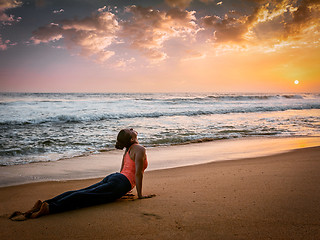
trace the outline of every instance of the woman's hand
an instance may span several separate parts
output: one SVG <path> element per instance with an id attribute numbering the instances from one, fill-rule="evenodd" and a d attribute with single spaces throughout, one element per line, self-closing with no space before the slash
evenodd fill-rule
<path id="1" fill-rule="evenodd" d="M 157 196 L 155 194 L 152 194 L 148 195 L 143 195 L 138 197 L 138 199 L 142 199 L 151 198 Z"/>

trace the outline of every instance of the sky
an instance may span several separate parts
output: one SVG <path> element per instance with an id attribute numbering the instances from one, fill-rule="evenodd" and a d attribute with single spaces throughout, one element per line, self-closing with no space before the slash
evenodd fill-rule
<path id="1" fill-rule="evenodd" d="M 16 0 L 0 0 L 0 92 L 236 92 L 275 93 L 320 92 L 320 0 L 274 0 L 270 1 L 258 0 L 132 0 L 32 0 L 28 1 Z"/>

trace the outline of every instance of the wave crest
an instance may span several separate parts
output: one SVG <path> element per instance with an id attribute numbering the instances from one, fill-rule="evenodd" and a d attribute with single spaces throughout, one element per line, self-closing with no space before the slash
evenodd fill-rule
<path id="1" fill-rule="evenodd" d="M 17 120 L 0 122 L 0 126 L 17 125 L 42 124 L 49 123 L 53 123 L 57 124 L 61 123 L 68 124 L 85 123 L 101 121 L 122 119 L 145 118 L 174 117 L 177 116 L 199 116 L 217 114 L 247 113 L 262 112 L 282 111 L 291 110 L 299 110 L 320 109 L 320 104 L 313 103 L 315 104 L 288 105 L 278 106 L 263 106 L 259 105 L 257 106 L 241 107 L 237 106 L 229 109 L 223 108 L 219 108 L 208 110 L 198 110 L 176 111 L 171 111 L 163 112 L 159 111 L 139 113 L 130 113 L 112 114 L 90 115 L 83 116 L 69 115 L 60 115 L 53 117 L 43 119 L 23 120 L 19 121 Z"/>

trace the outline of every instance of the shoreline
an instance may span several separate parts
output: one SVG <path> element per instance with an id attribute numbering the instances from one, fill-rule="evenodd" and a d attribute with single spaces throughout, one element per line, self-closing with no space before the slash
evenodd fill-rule
<path id="1" fill-rule="evenodd" d="M 156 194 L 155 198 L 140 200 L 119 199 L 115 202 L 47 216 L 22 222 L 9 221 L 8 216 L 15 210 L 28 210 L 37 199 L 45 200 L 65 191 L 82 188 L 94 183 L 99 179 L 41 182 L 0 188 L 0 225 L 4 228 L 0 233 L 0 239 L 49 239 L 53 240 L 66 239 L 155 239 L 195 239 L 222 239 L 304 239 L 308 240 L 319 239 L 320 235 L 320 177 L 319 173 L 320 165 L 320 146 L 298 149 L 273 155 L 240 159 L 236 161 L 220 161 L 182 167 L 150 171 L 145 172 L 143 194 Z M 132 190 L 135 195 L 137 190 Z"/>
<path id="2" fill-rule="evenodd" d="M 256 137 L 252 138 L 248 138 L 232 139 L 204 142 L 146 148 L 149 161 L 149 166 L 147 171 L 166 169 L 202 164 L 212 162 L 236 160 L 237 161 L 246 158 L 269 156 L 302 148 L 309 147 L 320 146 L 320 137 Z M 123 151 L 114 150 L 91 155 L 77 157 L 49 162 L 39 162 L 22 165 L 0 166 L 0 187 L 12 186 L 37 182 L 60 181 L 94 179 L 103 177 L 111 173 L 119 171 Z"/>

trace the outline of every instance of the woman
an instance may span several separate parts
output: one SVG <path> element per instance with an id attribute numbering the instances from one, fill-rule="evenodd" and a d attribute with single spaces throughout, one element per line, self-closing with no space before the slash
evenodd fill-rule
<path id="1" fill-rule="evenodd" d="M 143 174 L 148 165 L 145 148 L 138 143 L 137 132 L 132 129 L 122 129 L 117 136 L 117 141 L 115 147 L 119 149 L 127 148 L 123 156 L 120 173 L 114 173 L 107 176 L 100 182 L 86 188 L 74 191 L 69 191 L 61 194 L 53 198 L 43 202 L 39 200 L 37 201 L 32 209 L 24 213 L 17 212 L 13 213 L 10 217 L 12 220 L 20 214 L 20 219 L 18 216 L 17 220 L 22 220 L 21 215 L 25 218 L 37 218 L 44 215 L 61 212 L 74 209 L 95 205 L 110 202 L 122 197 L 135 187 L 136 187 L 137 193 L 139 199 L 150 198 L 156 195 L 142 195 L 142 188 Z"/>

